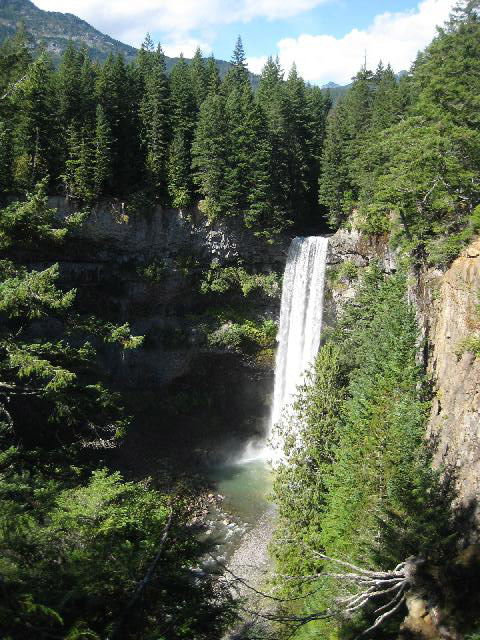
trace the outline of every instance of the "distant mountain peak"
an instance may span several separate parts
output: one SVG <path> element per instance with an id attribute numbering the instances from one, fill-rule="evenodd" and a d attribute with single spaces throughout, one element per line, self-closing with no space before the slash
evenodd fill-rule
<path id="1" fill-rule="evenodd" d="M 331 81 L 327 83 L 321 86 L 323 87 L 320 88 L 324 89 L 337 88 L 342 86 L 334 82 Z"/>

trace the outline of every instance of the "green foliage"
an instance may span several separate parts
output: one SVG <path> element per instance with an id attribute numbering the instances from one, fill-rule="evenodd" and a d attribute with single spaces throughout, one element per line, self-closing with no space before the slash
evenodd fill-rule
<path id="1" fill-rule="evenodd" d="M 153 261 L 146 265 L 138 268 L 137 271 L 140 275 L 148 281 L 156 284 L 160 283 L 164 280 L 166 273 L 166 266 L 164 262 L 160 260 L 154 259 Z"/>
<path id="2" fill-rule="evenodd" d="M 26 640 L 34 636 L 95 639 L 115 636 L 125 638 L 163 636 L 173 640 L 220 637 L 235 615 L 231 595 L 222 589 L 214 576 L 193 577 L 203 550 L 187 526 L 194 497 L 180 490 L 169 496 L 154 488 L 151 482 L 125 482 L 119 473 L 97 468 L 99 455 L 90 455 L 88 450 L 113 447 L 124 434 L 129 422 L 122 409 L 119 395 L 107 389 L 96 366 L 96 349 L 102 342 L 112 345 L 111 354 L 141 346 L 143 337 L 132 335 L 129 324 L 117 325 L 81 314 L 74 290 L 66 291 L 59 286 L 59 269 L 55 264 L 38 271 L 23 263 L 28 251 L 44 252 L 64 239 L 70 227 L 81 222 L 78 215 L 61 222 L 47 206 L 45 179 L 25 202 L 15 202 L 0 213 L 0 234 L 4 258 L 0 263 L 0 567 L 1 579 L 0 628 L 11 640 Z M 158 276 L 159 264 L 147 265 L 147 275 Z M 173 509 L 172 525 L 166 524 Z M 137 597 L 140 584 L 143 590 L 142 597 Z"/>
<path id="3" fill-rule="evenodd" d="M 460 3 L 454 10 L 452 19 L 418 58 L 410 73 L 397 82 L 390 67 L 385 68 L 380 64 L 375 74 L 363 69 L 356 77 L 348 93 L 337 104 L 328 119 L 319 184 L 320 202 L 329 208 L 328 218 L 332 228 L 347 223 L 350 216 L 353 224 L 370 233 L 392 232 L 392 243 L 413 255 L 415 261 L 424 261 L 432 265 L 445 266 L 455 258 L 478 230 L 474 212 L 480 200 L 479 184 L 477 178 L 480 165 L 480 140 L 478 132 L 479 59 L 480 25 L 477 13 Z"/>
<path id="4" fill-rule="evenodd" d="M 39 629 L 45 634 L 73 638 L 100 638 L 111 634 L 113 629 L 120 631 L 123 638 L 135 638 L 138 634 L 167 633 L 170 639 L 211 637 L 210 632 L 218 632 L 230 616 L 220 593 L 216 592 L 213 581 L 207 578 L 201 583 L 193 583 L 188 571 L 197 561 L 199 546 L 186 532 L 184 523 L 187 515 L 185 498 L 176 497 L 175 519 L 158 566 L 146 585 L 147 597 L 137 601 L 124 621 L 123 613 L 140 581 L 152 563 L 165 530 L 171 505 L 168 497 L 153 489 L 150 482 L 125 482 L 119 474 L 96 470 L 72 487 L 63 488 L 58 481 L 43 476 L 2 474 L 0 480 L 0 546 L 8 552 L 2 555 L 0 569 L 8 595 L 0 605 L 1 628 L 11 638 L 26 639 Z M 224 618 L 218 616 L 221 605 L 224 609 Z"/>
<path id="5" fill-rule="evenodd" d="M 280 282 L 277 273 L 271 272 L 267 274 L 256 273 L 250 274 L 242 267 L 221 267 L 218 261 L 213 261 L 209 270 L 204 276 L 200 286 L 201 292 L 205 294 L 210 293 L 225 293 L 239 288 L 245 298 L 252 292 L 260 293 L 269 298 L 278 298 L 281 292 Z"/>
<path id="6" fill-rule="evenodd" d="M 277 332 L 277 325 L 272 319 L 265 319 L 261 322 L 256 322 L 247 319 L 240 322 L 232 322 L 228 321 L 212 332 L 208 333 L 208 342 L 211 347 L 220 347 L 240 353 L 249 353 L 260 348 L 263 350 L 274 348 Z"/>

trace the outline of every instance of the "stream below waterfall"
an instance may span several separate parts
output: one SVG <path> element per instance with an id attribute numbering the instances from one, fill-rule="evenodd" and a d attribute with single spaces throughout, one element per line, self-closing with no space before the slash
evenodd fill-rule
<path id="1" fill-rule="evenodd" d="M 239 570 L 239 564 L 249 565 L 247 572 L 240 570 L 241 577 L 250 579 L 253 565 L 263 566 L 267 561 L 267 546 L 271 533 L 271 524 L 274 518 L 275 508 L 268 498 L 272 488 L 272 472 L 267 462 L 261 459 L 243 462 L 221 465 L 210 470 L 207 476 L 210 484 L 220 501 L 218 505 L 212 505 L 207 520 L 208 528 L 204 537 L 215 545 L 212 555 L 206 565 L 215 565 L 215 559 L 229 566 L 233 562 Z M 254 539 L 254 548 L 247 549 L 248 541 Z"/>

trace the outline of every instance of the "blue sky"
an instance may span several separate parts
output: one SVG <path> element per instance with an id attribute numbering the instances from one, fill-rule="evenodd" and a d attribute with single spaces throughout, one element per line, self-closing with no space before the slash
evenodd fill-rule
<path id="1" fill-rule="evenodd" d="M 331 80 L 341 84 L 349 82 L 362 63 L 365 49 L 369 66 L 374 68 L 380 59 L 391 63 L 396 71 L 408 68 L 419 50 L 425 47 L 435 34 L 435 26 L 446 20 L 455 0 L 134 0 L 33 0 L 42 9 L 71 12 L 86 20 L 98 29 L 134 46 L 139 46 L 146 32 L 150 32 L 155 41 L 160 41 L 167 55 L 177 55 L 182 51 L 190 57 L 198 44 L 206 54 L 213 51 L 218 58 L 229 59 L 237 36 L 241 34 L 252 72 L 260 72 L 267 56 L 278 54 L 285 70 L 295 61 L 300 72 L 306 80 L 321 85 Z"/>
<path id="2" fill-rule="evenodd" d="M 332 1 L 307 11 L 302 12 L 292 17 L 274 20 L 262 17 L 254 19 L 247 23 L 236 22 L 225 26 L 218 32 L 214 45 L 215 51 L 218 56 L 225 59 L 229 59 L 237 35 L 241 34 L 247 54 L 251 56 L 259 56 L 266 55 L 277 50 L 277 42 L 286 37 L 297 37 L 304 33 L 324 33 L 337 37 L 342 37 L 353 29 L 365 29 L 371 24 L 375 16 L 386 11 L 393 12 L 408 11 L 417 5 L 411 0 L 369 0 L 363 1 L 341 0 L 337 2 Z"/>

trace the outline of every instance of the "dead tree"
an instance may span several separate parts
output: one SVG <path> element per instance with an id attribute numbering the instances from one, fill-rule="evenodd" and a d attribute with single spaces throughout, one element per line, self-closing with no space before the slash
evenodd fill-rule
<path id="1" fill-rule="evenodd" d="M 267 593 L 248 584 L 246 580 L 234 574 L 229 568 L 222 565 L 225 577 L 232 588 L 237 590 L 241 586 L 250 590 L 258 599 L 254 610 L 246 605 L 241 607 L 245 613 L 255 618 L 282 623 L 292 627 L 294 632 L 299 628 L 311 622 L 324 619 L 347 619 L 363 610 L 371 610 L 376 617 L 373 623 L 358 636 L 360 638 L 379 628 L 401 608 L 406 599 L 406 593 L 410 585 L 410 578 L 413 574 L 412 566 L 418 562 L 414 557 L 397 565 L 394 569 L 386 571 L 377 571 L 365 569 L 349 562 L 328 556 L 322 553 L 313 552 L 316 557 L 329 564 L 330 569 L 320 571 L 316 574 L 298 577 L 278 574 L 272 576 L 284 584 L 289 581 L 301 585 L 313 585 L 308 593 L 296 598 L 281 598 L 276 596 L 274 591 Z M 283 606 L 303 599 L 320 590 L 324 582 L 330 578 L 344 586 L 342 595 L 337 597 L 327 609 L 303 615 L 291 615 Z"/>

